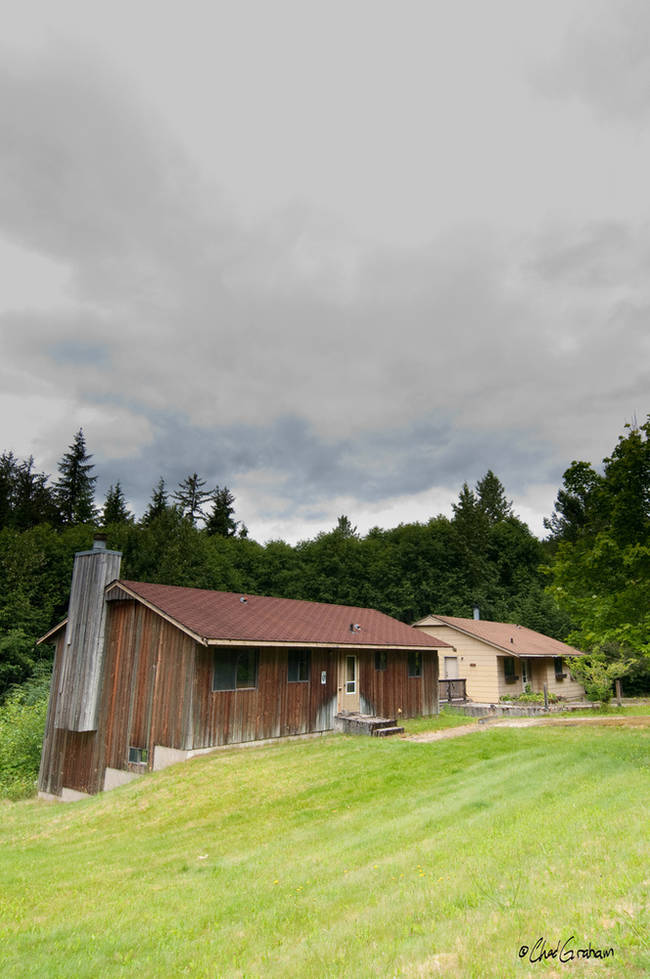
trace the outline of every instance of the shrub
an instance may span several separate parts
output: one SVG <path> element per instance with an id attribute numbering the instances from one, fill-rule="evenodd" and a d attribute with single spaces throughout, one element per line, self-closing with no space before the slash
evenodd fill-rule
<path id="1" fill-rule="evenodd" d="M 7 695 L 0 709 L 0 797 L 16 800 L 34 795 L 38 773 L 48 703 L 49 677 L 42 671 L 22 685 L 14 687 Z"/>
<path id="2" fill-rule="evenodd" d="M 608 661 L 604 649 L 587 657 L 575 659 L 571 665 L 571 671 L 583 684 L 587 697 L 593 701 L 599 701 L 603 704 L 608 704 L 612 696 L 614 680 L 623 677 L 630 667 L 630 660 Z"/>
<path id="3" fill-rule="evenodd" d="M 500 698 L 503 701 L 527 704 L 544 704 L 544 698 L 543 692 L 535 693 L 528 691 L 516 696 L 505 695 Z M 556 693 L 548 692 L 548 703 L 557 703 L 560 699 Z"/>

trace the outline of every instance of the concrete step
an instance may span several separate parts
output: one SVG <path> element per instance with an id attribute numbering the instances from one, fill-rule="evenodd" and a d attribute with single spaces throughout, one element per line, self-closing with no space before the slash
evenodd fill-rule
<path id="1" fill-rule="evenodd" d="M 335 718 L 335 728 L 346 733 L 373 735 L 379 734 L 382 730 L 393 729 L 396 724 L 395 718 L 384 718 L 371 715 L 364 715 L 357 713 L 350 712 L 337 714 Z"/>
<path id="2" fill-rule="evenodd" d="M 377 728 L 373 730 L 372 735 L 376 737 L 385 737 L 404 733 L 404 728 L 400 726 L 390 726 L 384 727 Z"/>

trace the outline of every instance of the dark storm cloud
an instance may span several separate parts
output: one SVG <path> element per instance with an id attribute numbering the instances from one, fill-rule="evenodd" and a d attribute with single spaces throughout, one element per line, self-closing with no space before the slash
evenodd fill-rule
<path id="1" fill-rule="evenodd" d="M 473 432 L 464 433 L 423 422 L 389 432 L 371 432 L 365 440 L 324 441 L 299 418 L 281 418 L 268 426 L 237 426 L 227 429 L 198 429 L 171 417 L 157 420 L 155 438 L 135 458 L 110 464 L 111 476 L 103 478 L 102 490 L 118 477 L 137 509 L 142 511 L 160 474 L 165 478 L 170 493 L 189 473 L 197 472 L 206 482 L 206 489 L 225 484 L 236 489 L 238 474 L 257 472 L 262 496 L 258 503 L 258 518 L 290 518 L 298 506 L 309 504 L 314 515 L 326 512 L 327 501 L 340 496 L 354 497 L 360 507 L 390 497 L 421 493 L 434 485 L 459 486 L 464 479 L 473 483 L 498 461 L 512 491 L 524 489 L 532 467 L 545 479 L 555 473 L 539 462 L 548 455 L 548 446 L 513 429 L 481 436 Z M 263 495 L 267 493 L 282 500 L 267 506 Z"/>

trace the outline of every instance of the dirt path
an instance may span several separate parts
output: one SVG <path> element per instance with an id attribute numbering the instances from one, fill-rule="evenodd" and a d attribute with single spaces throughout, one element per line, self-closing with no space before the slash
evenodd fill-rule
<path id="1" fill-rule="evenodd" d="M 640 728 L 650 727 L 650 715 L 612 717 L 550 718 L 532 718 L 528 717 L 505 719 L 500 718 L 490 719 L 483 723 L 474 722 L 469 724 L 437 731 L 426 732 L 415 735 L 406 735 L 407 740 L 422 742 L 436 741 L 465 735 L 477 732 L 484 732 L 496 727 L 519 728 L 534 726 L 578 726 L 582 725 L 593 726 Z"/>

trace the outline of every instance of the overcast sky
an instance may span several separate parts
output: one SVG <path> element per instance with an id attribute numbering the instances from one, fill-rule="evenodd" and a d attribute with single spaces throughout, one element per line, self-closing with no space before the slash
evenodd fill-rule
<path id="1" fill-rule="evenodd" d="M 253 538 L 297 540 L 331 527 L 343 512 L 362 530 L 447 513 L 464 480 L 472 484 L 491 467 L 501 479 L 518 512 L 540 535 L 565 469 L 574 458 L 600 463 L 627 422 L 650 411 L 650 190 L 650 4 L 645 0 L 230 0 L 136 0 L 0 2 L 0 444 L 51 473 L 80 425 L 96 462 L 100 503 L 109 483 L 119 479 L 134 510 L 141 512 L 161 474 L 172 488 L 190 471 L 230 489 Z"/>

